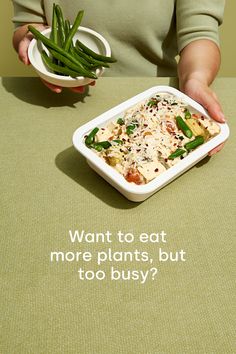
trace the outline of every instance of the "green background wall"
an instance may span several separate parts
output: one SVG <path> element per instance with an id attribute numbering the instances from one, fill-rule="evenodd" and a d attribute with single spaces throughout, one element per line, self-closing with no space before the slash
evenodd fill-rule
<path id="1" fill-rule="evenodd" d="M 0 76 L 30 76 L 34 75 L 33 69 L 26 67 L 20 63 L 12 47 L 12 36 L 13 26 L 11 20 L 13 13 L 13 8 L 10 0 L 7 1 L 1 0 L 0 5 L 0 31 L 1 35 L 0 46 Z M 236 43 L 235 38 L 232 32 L 235 27 L 236 1 L 234 0 L 226 0 L 226 4 L 224 22 L 220 30 L 222 54 L 222 63 L 220 73 L 219 71 L 219 76 L 236 76 L 236 65 L 235 61 L 236 55 Z"/>

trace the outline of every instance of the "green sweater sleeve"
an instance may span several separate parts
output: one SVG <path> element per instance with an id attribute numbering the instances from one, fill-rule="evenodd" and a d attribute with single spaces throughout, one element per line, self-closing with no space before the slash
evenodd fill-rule
<path id="1" fill-rule="evenodd" d="M 218 26 L 222 23 L 224 10 L 225 0 L 176 0 L 176 15 L 177 37 L 178 53 L 187 45 L 191 42 L 198 39 L 208 39 L 214 41 L 219 47 L 219 41 Z"/>
<path id="2" fill-rule="evenodd" d="M 27 23 L 45 23 L 45 17 L 43 7 L 43 1 L 35 0 L 12 0 L 13 4 L 14 11 L 14 15 L 12 20 L 16 28 Z"/>

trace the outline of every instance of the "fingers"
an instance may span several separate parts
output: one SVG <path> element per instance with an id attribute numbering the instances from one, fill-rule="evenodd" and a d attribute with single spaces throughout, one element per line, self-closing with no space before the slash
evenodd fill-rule
<path id="1" fill-rule="evenodd" d="M 207 110 L 212 118 L 220 123 L 225 123 L 226 120 L 219 102 L 215 94 L 209 89 L 199 93 L 199 97 L 198 102 L 202 104 Z"/>
<path id="2" fill-rule="evenodd" d="M 70 90 L 76 93 L 84 93 L 85 91 L 86 86 L 80 86 L 78 87 L 70 88 Z M 94 81 L 93 81 L 88 85 L 91 86 L 95 86 L 96 82 Z"/>
<path id="3" fill-rule="evenodd" d="M 23 30 L 23 36 L 21 40 L 19 41 L 19 45 L 17 46 L 18 56 L 21 61 L 26 65 L 29 65 L 30 63 L 28 56 L 28 48 L 32 39 L 34 37 L 32 33 L 28 32 L 27 28 L 29 27 L 26 25 L 24 26 L 22 26 L 22 28 L 21 33 Z M 34 27 L 41 31 L 43 30 L 48 27 L 42 24 L 34 24 Z M 19 35 L 22 36 L 22 34 Z"/>
<path id="4" fill-rule="evenodd" d="M 187 88 L 183 91 L 195 100 L 205 107 L 211 117 L 220 123 L 225 123 L 226 120 L 222 110 L 221 106 L 217 97 L 215 93 L 205 84 L 196 79 L 192 79 L 187 82 L 185 86 Z"/>
<path id="5" fill-rule="evenodd" d="M 57 93 L 61 93 L 62 91 L 62 87 L 55 85 L 52 84 L 42 79 L 41 80 L 45 86 L 46 86 L 53 92 Z M 85 91 L 86 86 L 80 86 L 78 87 L 70 88 L 71 91 L 77 93 L 84 93 Z M 89 85 L 94 86 L 95 84 L 95 82 L 93 82 Z"/>
<path id="6" fill-rule="evenodd" d="M 62 91 L 62 87 L 54 85 L 42 79 L 41 80 L 45 86 L 46 86 L 53 92 L 57 93 L 61 93 Z"/>
<path id="7" fill-rule="evenodd" d="M 70 88 L 71 91 L 77 93 L 83 93 L 85 92 L 85 88 L 88 86 L 80 86 L 78 87 Z M 96 82 L 94 81 L 90 83 L 89 86 L 95 86 Z"/>
<path id="8" fill-rule="evenodd" d="M 80 87 L 76 87 L 70 88 L 71 91 L 77 93 L 84 93 L 85 89 L 85 86 L 78 86 Z"/>
<path id="9" fill-rule="evenodd" d="M 31 41 L 31 39 L 27 36 L 25 36 L 21 41 L 19 44 L 18 51 L 18 56 L 21 61 L 26 65 L 29 65 L 30 63 L 28 56 L 28 48 Z"/>
<path id="10" fill-rule="evenodd" d="M 211 156 L 217 153 L 218 152 L 224 147 L 225 143 L 223 143 L 219 145 L 208 153 L 209 156 Z"/>

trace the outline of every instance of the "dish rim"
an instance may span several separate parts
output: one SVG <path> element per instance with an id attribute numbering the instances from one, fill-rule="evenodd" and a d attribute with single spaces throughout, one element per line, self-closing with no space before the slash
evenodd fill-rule
<path id="1" fill-rule="evenodd" d="M 120 173 L 110 166 L 99 156 L 85 145 L 84 141 L 84 136 L 90 132 L 94 127 L 104 127 L 108 122 L 113 121 L 123 112 L 130 108 L 144 99 L 146 99 L 157 93 L 169 93 L 174 95 L 183 100 L 190 106 L 208 118 L 212 119 L 207 112 L 201 105 L 185 94 L 175 88 L 163 85 L 158 85 L 150 88 L 115 106 L 91 120 L 75 130 L 72 140 L 74 147 L 99 170 L 114 182 L 118 186 L 126 192 L 138 195 L 148 194 L 160 188 L 194 165 L 208 154 L 212 149 L 225 141 L 229 135 L 229 128 L 227 124 L 216 122 L 220 128 L 220 133 L 190 153 L 176 164 L 165 171 L 148 183 L 143 185 L 138 185 L 128 182 Z"/>

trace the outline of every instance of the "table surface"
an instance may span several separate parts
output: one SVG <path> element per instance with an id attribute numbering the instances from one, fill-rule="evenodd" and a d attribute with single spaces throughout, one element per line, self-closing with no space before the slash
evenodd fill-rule
<path id="1" fill-rule="evenodd" d="M 236 316 L 233 310 L 234 259 L 233 254 L 236 207 L 235 201 L 236 181 L 235 163 L 236 149 L 235 139 L 236 127 L 236 78 L 219 78 L 212 86 L 220 99 L 231 130 L 231 135 L 223 151 L 211 158 L 207 158 L 144 202 L 134 203 L 127 200 L 87 166 L 86 162 L 72 146 L 72 133 L 81 125 L 117 104 L 150 87 L 164 84 L 176 86 L 177 80 L 166 78 L 102 78 L 82 96 L 65 90 L 62 94 L 54 94 L 48 91 L 37 78 L 2 78 L 0 90 L 1 117 L 0 121 L 1 137 L 1 208 L 0 273 L 1 279 L 0 324 L 1 330 L 0 353 L 60 353 L 103 354 L 120 353 L 125 354 L 188 353 L 235 353 L 233 343 Z M 74 252 L 91 251 L 94 256 L 99 251 L 107 251 L 109 247 L 114 251 L 146 251 L 154 259 L 153 264 L 142 262 L 106 262 L 99 267 L 94 259 L 90 262 L 50 262 L 51 251 Z M 71 243 L 68 230 L 84 230 L 88 232 L 112 232 L 112 243 L 101 244 Z M 110 266 L 120 270 L 150 270 L 148 279 L 144 284 L 134 280 L 109 280 Z M 166 233 L 167 243 L 150 243 L 142 244 L 137 240 L 140 233 L 160 233 L 163 229 Z M 85 270 L 104 270 L 107 276 L 105 280 L 80 280 L 78 270 L 81 266 Z M 161 248 L 168 253 L 185 252 L 185 260 L 161 262 L 158 257 Z M 132 233 L 135 238 L 134 243 L 120 244 L 114 235 L 119 231 Z M 157 274 L 152 281 L 150 267 L 156 267 Z"/>

